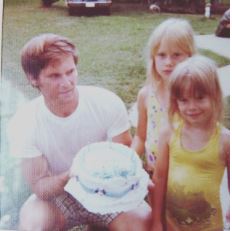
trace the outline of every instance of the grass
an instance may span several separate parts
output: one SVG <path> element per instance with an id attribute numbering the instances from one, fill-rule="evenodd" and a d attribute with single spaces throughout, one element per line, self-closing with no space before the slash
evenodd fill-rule
<path id="1" fill-rule="evenodd" d="M 220 56 L 209 50 L 205 49 L 199 49 L 199 50 L 201 54 L 206 56 L 210 58 L 216 62 L 218 66 L 218 67 L 222 67 L 224 66 L 229 65 L 230 62 L 229 62 L 228 58 L 221 56 Z"/>
<path id="2" fill-rule="evenodd" d="M 31 98 L 39 93 L 32 89 L 28 84 L 21 69 L 19 53 L 21 48 L 27 40 L 36 35 L 42 33 L 49 32 L 61 34 L 70 38 L 76 44 L 80 54 L 80 61 L 78 66 L 80 79 L 78 80 L 82 84 L 90 84 L 103 86 L 117 93 L 125 102 L 128 108 L 136 99 L 136 96 L 145 79 L 145 67 L 144 48 L 147 42 L 148 37 L 155 26 L 168 17 L 182 17 L 188 19 L 191 23 L 196 33 L 201 34 L 213 33 L 217 25 L 218 19 L 217 15 L 211 19 L 205 19 L 200 15 L 184 15 L 178 16 L 171 14 L 163 14 L 157 15 L 149 13 L 145 10 L 136 9 L 132 10 L 114 6 L 110 17 L 104 16 L 81 17 L 73 16 L 68 16 L 68 11 L 63 1 L 54 4 L 52 8 L 48 9 L 40 7 L 40 3 L 34 0 L 29 3 L 25 0 L 21 3 L 12 0 L 5 4 L 3 22 L 3 57 L 2 62 L 3 76 L 11 81 L 18 88 L 25 93 L 27 97 Z M 229 61 L 215 55 L 213 55 L 219 66 Z"/>
<path id="3" fill-rule="evenodd" d="M 133 102 L 135 102 L 138 91 L 144 83 L 145 77 L 145 64 L 144 49 L 151 31 L 162 21 L 169 17 L 181 17 L 189 20 L 197 34 L 208 34 L 214 32 L 218 22 L 219 16 L 215 16 L 210 19 L 204 19 L 202 15 L 190 15 L 158 14 L 151 14 L 141 7 L 128 7 L 120 5 L 113 5 L 112 16 L 96 16 L 86 17 L 68 16 L 68 11 L 63 1 L 56 2 L 51 9 L 41 8 L 39 0 L 9 0 L 4 2 L 3 28 L 2 43 L 2 73 L 3 79 L 7 79 L 18 89 L 24 93 L 27 98 L 31 98 L 36 96 L 39 92 L 30 87 L 20 67 L 20 51 L 23 45 L 32 37 L 41 33 L 51 32 L 60 34 L 71 38 L 78 48 L 80 56 L 80 61 L 78 66 L 79 78 L 79 83 L 95 85 L 105 87 L 113 91 L 120 96 L 129 108 Z M 13 182 L 21 182 L 10 186 L 8 193 L 1 196 L 0 205 L 0 217 L 2 212 L 10 211 L 14 219 L 17 220 L 17 211 L 27 194 L 25 185 L 22 188 L 22 181 L 17 171 L 13 171 L 17 164 L 9 157 L 6 149 L 1 157 L 1 166 L 12 166 L 8 168 L 5 167 L 1 169 L 1 174 L 11 179 L 18 179 Z M 222 66 L 228 64 L 229 60 L 219 56 L 207 50 L 199 51 L 217 61 L 218 66 Z M 5 125 L 3 121 L 1 129 L 3 139 Z M 1 201 L 4 201 L 6 207 L 1 206 Z M 226 118 L 229 125 L 229 115 Z M 227 101 L 229 103 L 229 97 Z"/>

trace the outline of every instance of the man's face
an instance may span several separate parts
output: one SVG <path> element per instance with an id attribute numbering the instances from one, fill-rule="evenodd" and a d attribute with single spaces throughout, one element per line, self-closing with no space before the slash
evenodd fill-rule
<path id="1" fill-rule="evenodd" d="M 50 62 L 47 67 L 42 70 L 39 75 L 38 80 L 36 80 L 36 84 L 44 97 L 46 102 L 49 104 L 63 105 L 64 104 L 70 103 L 77 99 L 77 92 L 76 88 L 78 73 L 72 55 L 62 55 L 59 59 Z"/>

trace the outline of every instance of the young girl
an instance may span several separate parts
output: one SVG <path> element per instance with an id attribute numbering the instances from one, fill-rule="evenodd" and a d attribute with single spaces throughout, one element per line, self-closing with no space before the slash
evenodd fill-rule
<path id="1" fill-rule="evenodd" d="M 191 25 L 186 20 L 171 18 L 160 24 L 153 32 L 150 37 L 148 44 L 148 50 L 149 50 L 147 66 L 147 81 L 144 87 L 139 92 L 137 100 L 138 110 L 138 121 L 137 130 L 133 141 L 132 146 L 140 156 L 145 153 L 146 161 L 146 167 L 148 171 L 152 171 L 154 164 L 157 151 L 158 134 L 162 124 L 166 124 L 168 97 L 168 91 L 167 84 L 169 77 L 176 65 L 184 60 L 188 57 L 192 56 L 196 51 L 194 40 L 194 34 Z"/>
<path id="2" fill-rule="evenodd" d="M 177 66 L 173 72 L 170 79 L 170 99 L 169 116 L 170 124 L 173 124 L 174 115 L 178 114 L 181 119 L 177 126 L 171 125 L 160 133 L 158 148 L 159 153 L 153 178 L 155 186 L 152 200 L 153 210 L 153 224 L 152 231 L 168 230 L 169 231 L 216 231 L 223 230 L 222 208 L 220 202 L 220 186 L 224 171 L 227 166 L 228 177 L 230 168 L 229 169 L 230 158 L 229 153 L 230 147 L 229 131 L 220 124 L 223 108 L 222 95 L 218 79 L 216 65 L 210 60 L 202 56 L 193 56 Z"/>

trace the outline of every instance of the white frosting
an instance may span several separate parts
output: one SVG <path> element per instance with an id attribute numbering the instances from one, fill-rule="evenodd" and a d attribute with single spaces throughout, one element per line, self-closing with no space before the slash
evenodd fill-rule
<path id="1" fill-rule="evenodd" d="M 77 176 L 79 181 L 86 191 L 91 191 L 100 193 L 104 192 L 109 196 L 122 196 L 126 193 L 131 189 L 132 190 L 138 185 L 140 177 L 139 172 L 141 168 L 141 163 L 136 154 L 133 150 L 119 144 L 107 143 L 98 143 L 85 147 L 82 151 L 78 153 L 77 157 L 74 162 L 72 170 L 72 174 Z"/>
<path id="2" fill-rule="evenodd" d="M 89 172 L 89 174 L 95 177 L 100 178 L 107 178 L 118 177 L 124 174 L 128 175 L 132 175 L 133 173 L 133 165 L 128 156 L 118 152 L 109 147 L 107 148 L 100 148 L 96 150 L 91 150 L 85 154 L 83 161 L 85 161 L 85 170 Z"/>

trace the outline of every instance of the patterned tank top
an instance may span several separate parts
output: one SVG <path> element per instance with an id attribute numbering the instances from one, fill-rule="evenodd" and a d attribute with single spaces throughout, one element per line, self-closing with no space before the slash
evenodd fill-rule
<path id="1" fill-rule="evenodd" d="M 168 224 L 174 227 L 170 230 L 197 231 L 214 231 L 223 230 L 223 224 L 222 211 L 220 201 L 220 187 L 225 167 L 223 161 L 219 158 L 220 142 L 221 127 L 219 124 L 214 133 L 206 145 L 200 151 L 193 151 L 187 150 L 182 146 L 180 141 L 182 125 L 174 132 L 174 134 L 171 139 L 169 161 L 169 168 L 167 192 L 166 203 L 166 213 Z"/>
<path id="2" fill-rule="evenodd" d="M 153 169 L 153 168 L 157 154 L 157 150 L 158 138 L 160 130 L 161 127 L 167 123 L 167 111 L 160 104 L 156 97 L 154 88 L 150 87 L 149 87 L 148 91 L 149 91 L 148 95 L 148 99 L 147 104 L 148 102 L 147 111 L 147 130 L 145 148 L 145 154 L 146 162 L 148 166 L 149 169 Z"/>

